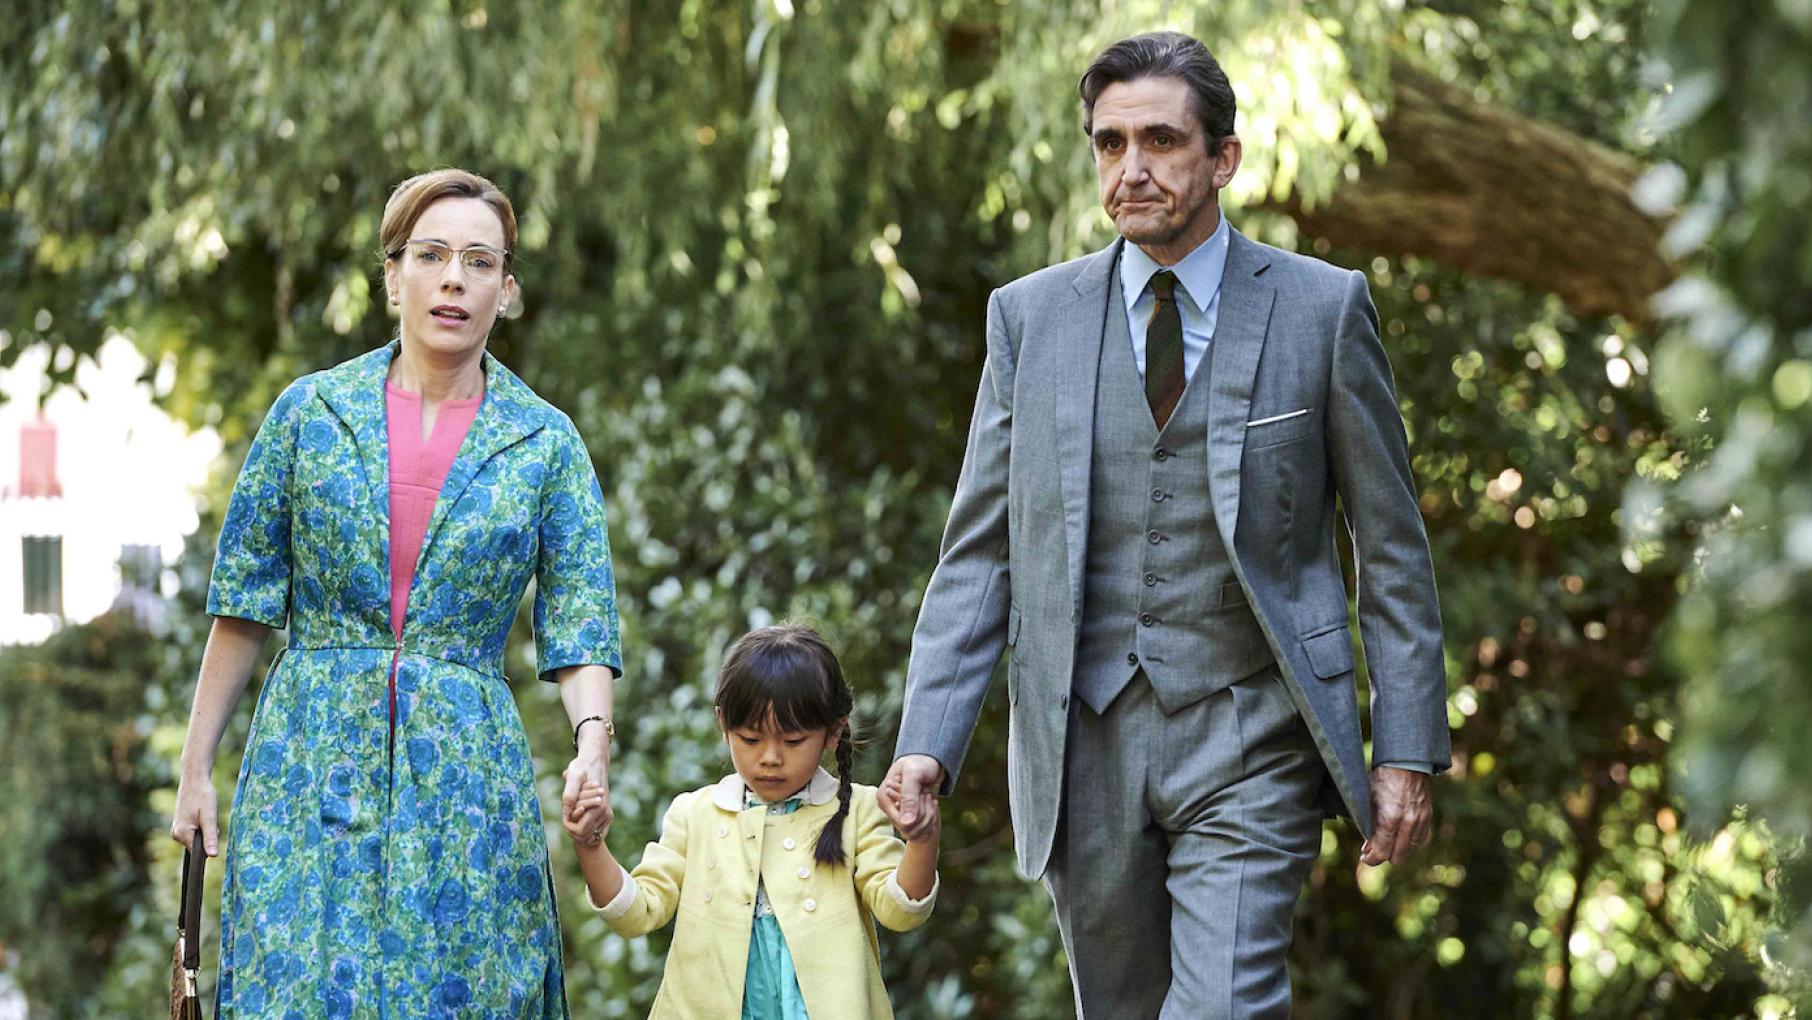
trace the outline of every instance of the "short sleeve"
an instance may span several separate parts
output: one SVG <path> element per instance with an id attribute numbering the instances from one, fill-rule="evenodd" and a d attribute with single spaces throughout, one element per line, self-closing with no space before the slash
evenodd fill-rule
<path id="1" fill-rule="evenodd" d="M 541 500 L 534 626 L 539 674 L 550 681 L 554 670 L 577 665 L 604 665 L 618 676 L 622 674 L 618 614 L 603 495 L 588 452 L 569 421 L 555 429 L 555 446 Z"/>
<path id="2" fill-rule="evenodd" d="M 236 481 L 219 537 L 205 610 L 212 616 L 242 618 L 274 628 L 285 628 L 289 616 L 292 570 L 290 489 L 298 415 L 313 389 L 300 379 L 285 390 L 264 418 Z"/>

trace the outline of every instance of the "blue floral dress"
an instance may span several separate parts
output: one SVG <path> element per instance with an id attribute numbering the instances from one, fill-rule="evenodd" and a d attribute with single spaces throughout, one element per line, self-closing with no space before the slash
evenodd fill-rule
<path id="1" fill-rule="evenodd" d="M 263 685 L 238 779 L 225 860 L 217 1011 L 222 1018 L 566 1017 L 560 935 L 529 748 L 502 667 L 506 637 L 528 582 L 535 579 L 534 629 L 540 675 L 571 665 L 600 664 L 620 673 L 618 622 L 602 495 L 586 449 L 573 424 L 487 353 L 484 400 L 444 484 L 419 557 L 401 641 L 391 635 L 385 380 L 396 343 L 297 381 L 280 396 L 258 432 L 236 484 L 220 537 L 207 612 L 288 628 L 288 640 Z M 390 729 L 389 674 L 397 660 L 395 737 Z"/>

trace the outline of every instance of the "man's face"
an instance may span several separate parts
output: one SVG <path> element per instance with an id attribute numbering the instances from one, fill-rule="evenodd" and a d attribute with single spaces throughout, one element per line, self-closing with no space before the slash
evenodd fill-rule
<path id="1" fill-rule="evenodd" d="M 1094 103 L 1091 141 L 1103 206 L 1124 238 L 1142 247 L 1166 264 L 1175 262 L 1212 234 L 1218 223 L 1217 193 L 1233 177 L 1241 152 L 1237 138 L 1227 135 L 1217 153 L 1209 153 L 1207 136 L 1194 111 L 1188 84 L 1175 77 L 1149 77 L 1107 85 Z"/>

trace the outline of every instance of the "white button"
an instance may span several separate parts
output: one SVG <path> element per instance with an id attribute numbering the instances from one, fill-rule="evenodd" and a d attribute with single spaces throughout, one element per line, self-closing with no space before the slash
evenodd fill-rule
<path id="1" fill-rule="evenodd" d="M 807 898 L 802 905 L 807 912 L 811 912 L 815 911 L 817 905 L 815 899 Z"/>
<path id="2" fill-rule="evenodd" d="M 806 879 L 810 876 L 810 868 L 802 866 L 797 873 L 799 878 Z"/>
<path id="3" fill-rule="evenodd" d="M 728 831 L 727 827 L 723 826 L 720 826 L 717 832 L 718 838 L 723 838 L 727 837 Z"/>
<path id="4" fill-rule="evenodd" d="M 713 897 L 713 891 L 707 890 L 704 894 L 703 900 L 708 903 L 712 901 Z"/>
<path id="5" fill-rule="evenodd" d="M 792 837 L 788 837 L 783 840 L 782 846 L 787 850 L 793 850 L 796 846 L 796 842 Z"/>
<path id="6" fill-rule="evenodd" d="M 716 865 L 716 862 L 714 858 L 707 858 L 707 869 L 715 869 Z"/>

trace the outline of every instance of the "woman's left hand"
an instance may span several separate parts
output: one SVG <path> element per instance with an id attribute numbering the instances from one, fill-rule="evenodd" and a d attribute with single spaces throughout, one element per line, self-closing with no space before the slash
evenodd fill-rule
<path id="1" fill-rule="evenodd" d="M 583 747 L 563 772 L 565 784 L 562 800 L 562 823 L 568 834 L 577 843 L 588 846 L 598 843 L 609 826 L 613 816 L 609 798 L 607 747 Z M 588 781 L 603 791 L 603 803 L 579 809 L 580 788 Z"/>

